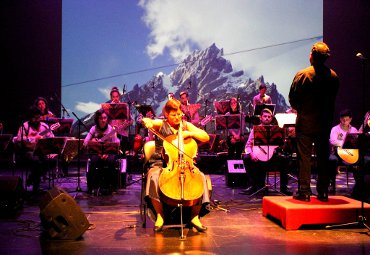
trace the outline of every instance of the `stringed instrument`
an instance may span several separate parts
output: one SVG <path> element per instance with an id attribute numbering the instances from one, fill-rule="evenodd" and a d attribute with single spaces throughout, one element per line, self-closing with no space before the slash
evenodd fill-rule
<path id="1" fill-rule="evenodd" d="M 181 204 L 184 206 L 192 206 L 198 203 L 203 194 L 204 190 L 203 182 L 201 173 L 198 168 L 194 167 L 194 160 L 193 160 L 197 153 L 197 144 L 195 140 L 191 138 L 183 139 L 182 134 L 182 122 L 180 122 L 180 126 L 177 135 L 171 135 L 165 138 L 163 142 L 163 146 L 166 154 L 168 157 L 167 167 L 162 170 L 159 179 L 159 187 L 161 195 L 161 199 L 167 204 L 173 206 L 177 206 Z"/>
<path id="2" fill-rule="evenodd" d="M 257 159 L 264 162 L 269 161 L 272 157 L 275 151 L 279 146 L 271 145 L 270 146 L 264 145 L 256 145 L 258 146 L 253 146 L 253 152 Z"/>
<path id="3" fill-rule="evenodd" d="M 357 162 L 359 158 L 359 150 L 357 149 L 344 149 L 340 147 L 337 147 L 337 153 L 340 158 L 345 162 L 349 164 L 353 164 Z"/>
<path id="4" fill-rule="evenodd" d="M 49 126 L 50 127 L 40 132 L 31 132 L 27 135 L 30 137 L 34 137 L 38 136 L 41 138 L 46 135 L 46 134 L 55 130 L 59 128 L 60 127 L 60 123 L 57 122 Z M 36 145 L 37 144 L 32 142 L 26 141 L 29 139 L 25 139 L 23 145 L 26 149 L 30 150 L 34 150 Z"/>

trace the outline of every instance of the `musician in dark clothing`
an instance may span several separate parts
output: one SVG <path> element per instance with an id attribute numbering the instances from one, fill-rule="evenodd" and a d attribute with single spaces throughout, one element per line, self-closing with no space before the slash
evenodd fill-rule
<path id="1" fill-rule="evenodd" d="M 295 76 L 291 85 L 289 96 L 289 101 L 293 109 L 297 110 L 296 129 L 296 139 L 298 152 L 299 182 L 298 194 L 293 197 L 295 199 L 308 202 L 310 201 L 311 189 L 310 185 L 311 179 L 311 159 L 313 143 L 316 149 L 318 178 L 317 181 L 317 199 L 325 202 L 328 201 L 328 196 L 329 176 L 328 169 L 329 147 L 329 140 L 330 132 L 333 121 L 333 116 L 336 96 L 339 88 L 339 80 L 336 73 L 324 64 L 330 54 L 329 46 L 322 42 L 313 44 L 309 58 L 311 66 L 301 70 Z"/>
<path id="2" fill-rule="evenodd" d="M 228 150 L 228 158 L 231 159 L 241 159 L 241 154 L 242 154 L 245 141 L 243 135 L 244 119 L 240 117 L 240 126 L 241 127 L 237 128 L 228 129 L 228 136 L 227 140 Z M 233 97 L 232 99 L 231 97 L 229 104 L 230 104 L 230 108 L 229 112 L 224 115 L 227 116 L 225 115 L 235 114 L 239 114 L 240 116 L 240 107 L 237 98 Z"/>
<path id="3" fill-rule="evenodd" d="M 278 154 L 278 146 L 274 145 L 264 146 L 255 146 L 255 137 L 254 130 L 252 130 L 247 141 L 245 146 L 245 150 L 246 154 L 244 158 L 244 163 L 247 170 L 248 168 L 248 175 L 249 187 L 241 192 L 242 194 L 251 195 L 265 186 L 266 172 L 270 170 L 276 169 L 276 171 L 280 171 L 280 192 L 289 195 L 293 194 L 287 189 L 288 179 L 287 171 L 288 169 L 288 160 L 282 155 Z M 262 123 L 258 126 L 268 126 L 268 128 L 274 127 L 271 124 L 273 120 L 273 113 L 268 109 L 266 108 L 261 111 L 260 119 Z"/>
<path id="4" fill-rule="evenodd" d="M 97 154 L 90 155 L 90 161 L 89 168 L 87 174 L 88 194 L 103 187 L 109 194 L 117 188 L 117 184 L 114 180 L 118 173 L 116 173 L 115 165 L 118 157 L 115 153 L 110 154 L 102 152 L 102 155 L 99 151 Z M 89 142 L 95 142 L 104 144 L 106 142 L 117 143 L 117 152 L 120 141 L 117 137 L 116 131 L 114 129 L 108 122 L 108 115 L 101 109 L 95 112 L 95 125 L 92 127 L 84 140 L 84 147 L 88 147 Z"/>
<path id="5" fill-rule="evenodd" d="M 21 157 L 30 168 L 30 174 L 27 178 L 27 186 L 33 184 L 33 193 L 38 193 L 40 186 L 40 177 L 45 174 L 46 174 L 48 165 L 46 160 L 47 160 L 45 155 L 35 155 L 34 152 L 37 143 L 41 138 L 54 137 L 54 135 L 47 124 L 40 121 L 42 112 L 35 106 L 33 106 L 29 109 L 28 116 L 28 121 L 24 122 L 19 129 L 17 135 L 13 141 L 14 141 L 19 152 L 19 156 Z"/>

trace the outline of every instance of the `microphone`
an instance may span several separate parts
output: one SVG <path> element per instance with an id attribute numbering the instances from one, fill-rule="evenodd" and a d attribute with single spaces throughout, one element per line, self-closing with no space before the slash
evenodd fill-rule
<path id="1" fill-rule="evenodd" d="M 123 85 L 122 94 L 125 94 L 126 90 L 126 84 Z"/>
<path id="2" fill-rule="evenodd" d="M 360 53 L 357 53 L 356 56 L 358 59 L 363 60 L 367 60 L 367 58 L 362 55 L 364 54 Z"/>

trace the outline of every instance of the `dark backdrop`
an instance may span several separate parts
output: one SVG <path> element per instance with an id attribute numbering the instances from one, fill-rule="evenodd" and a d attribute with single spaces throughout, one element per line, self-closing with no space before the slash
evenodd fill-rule
<path id="1" fill-rule="evenodd" d="M 1 81 L 0 106 L 0 121 L 4 123 L 5 127 L 4 132 L 9 133 L 15 133 L 21 122 L 26 118 L 25 113 L 30 106 L 38 96 L 42 96 L 48 99 L 56 92 L 60 96 L 61 88 L 61 30 L 62 18 L 61 13 L 62 9 L 61 4 L 62 0 L 2 0 L 0 4 L 1 30 Z M 50 109 L 56 114 L 60 113 L 60 106 L 53 103 Z"/>
<path id="2" fill-rule="evenodd" d="M 25 112 L 37 96 L 43 96 L 49 99 L 55 93 L 60 96 L 61 90 L 61 36 L 62 14 L 62 0 L 35 0 L 31 1 L 25 0 L 4 0 L 0 2 L 1 26 L 1 67 L 0 120 L 5 126 L 5 133 L 15 133 L 18 126 L 25 117 Z M 329 44 L 332 54 L 328 64 L 336 70 L 341 80 L 341 87 L 338 96 L 336 118 L 342 108 L 351 108 L 354 112 L 354 123 L 357 128 L 363 117 L 363 111 L 370 109 L 370 100 L 366 98 L 369 93 L 369 65 L 366 65 L 366 75 L 365 88 L 363 87 L 362 72 L 362 63 L 355 56 L 359 51 L 365 56 L 370 58 L 370 1 L 366 0 L 324 0 L 324 40 Z M 54 101 L 51 105 L 51 110 L 55 113 L 60 114 L 60 106 Z"/>
<path id="3" fill-rule="evenodd" d="M 354 113 L 354 118 L 353 123 L 357 129 L 363 120 L 364 112 L 370 110 L 370 101 L 369 97 L 370 91 L 370 70 L 369 63 L 364 62 L 355 57 L 357 53 L 362 53 L 365 57 L 370 57 L 370 1 L 366 0 L 355 0 L 351 1 L 343 0 L 324 0 L 324 29 L 323 27 L 324 40 L 329 46 L 331 50 L 332 56 L 328 61 L 328 65 L 336 71 L 340 79 L 341 85 L 337 99 L 336 110 L 336 118 L 339 119 L 339 110 L 346 108 L 350 108 Z M 365 65 L 365 84 L 363 84 L 363 74 L 362 69 Z"/>

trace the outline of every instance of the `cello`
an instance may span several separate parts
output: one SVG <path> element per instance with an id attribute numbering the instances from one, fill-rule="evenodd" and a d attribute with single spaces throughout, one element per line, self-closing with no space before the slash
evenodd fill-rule
<path id="1" fill-rule="evenodd" d="M 162 201 L 171 206 L 177 206 L 180 204 L 184 206 L 192 206 L 197 204 L 202 197 L 204 191 L 203 178 L 199 169 L 194 166 L 194 160 L 193 160 L 197 153 L 197 142 L 192 138 L 183 139 L 182 130 L 182 123 L 181 121 L 177 135 L 171 135 L 165 138 L 155 132 L 163 141 L 163 145 L 165 152 L 168 157 L 167 167 L 163 169 L 159 177 L 159 187 Z"/>

